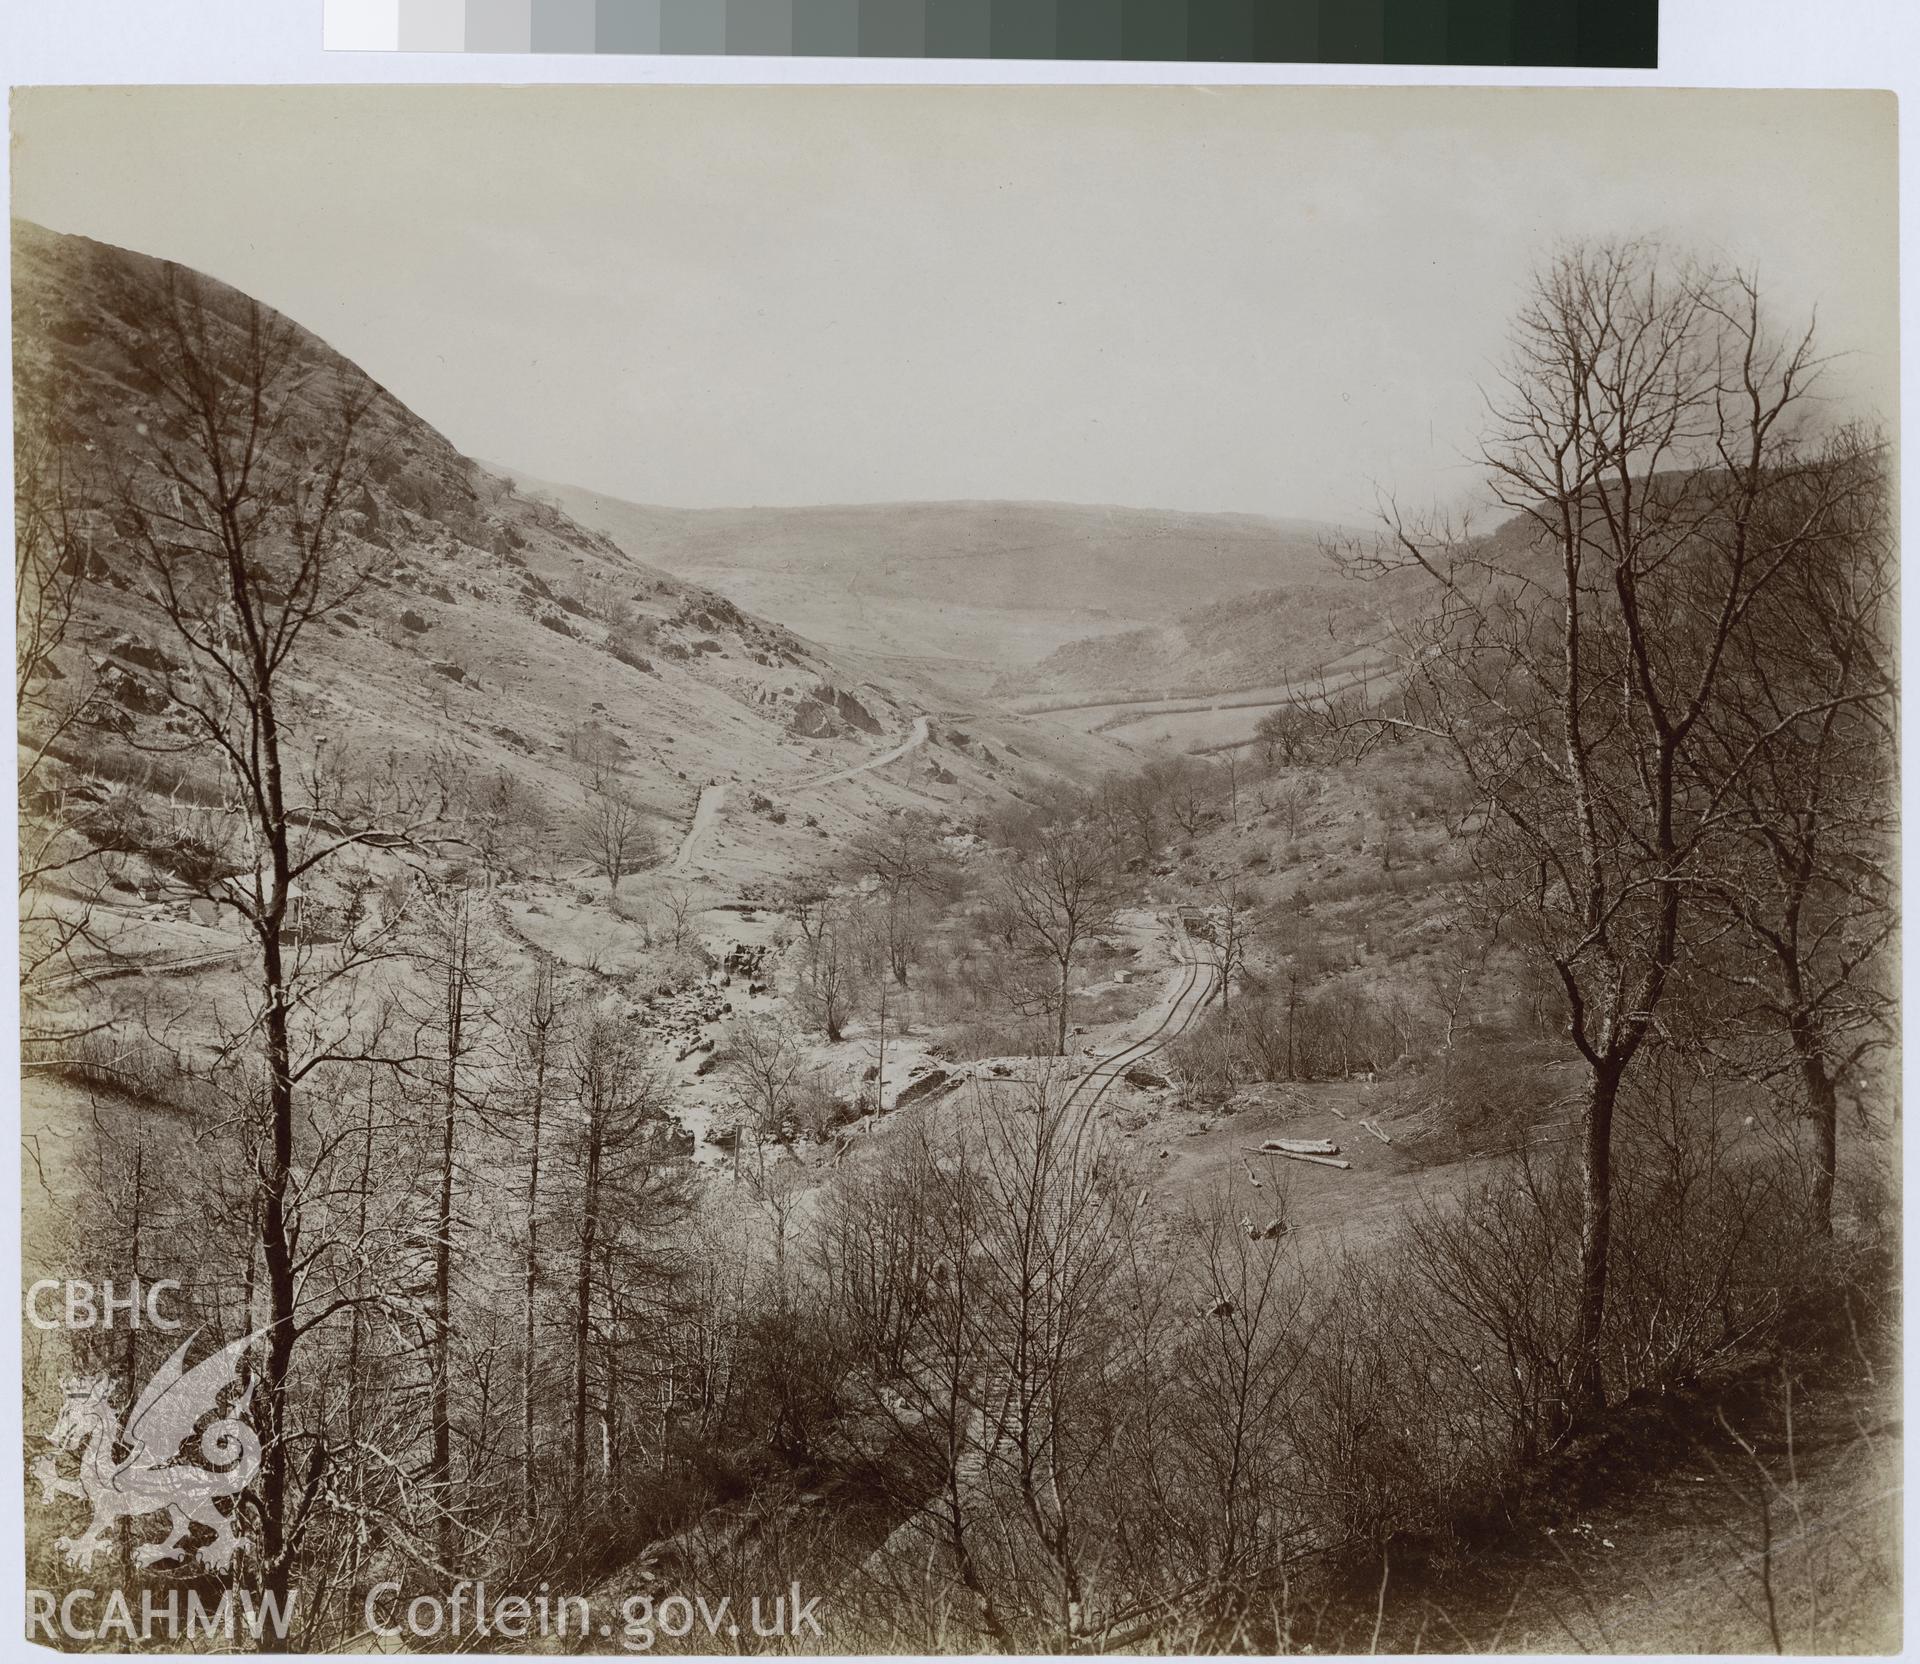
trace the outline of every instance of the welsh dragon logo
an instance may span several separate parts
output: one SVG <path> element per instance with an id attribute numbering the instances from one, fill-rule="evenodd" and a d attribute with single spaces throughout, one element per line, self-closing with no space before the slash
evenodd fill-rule
<path id="1" fill-rule="evenodd" d="M 237 1383 L 239 1356 L 259 1337 L 258 1332 L 228 1344 L 188 1370 L 183 1362 L 194 1337 L 190 1335 L 154 1374 L 122 1424 L 110 1401 L 107 1377 L 76 1377 L 63 1380 L 64 1405 L 48 1440 L 64 1452 L 80 1451 L 78 1478 L 60 1477 L 54 1455 L 42 1455 L 31 1468 L 49 1505 L 64 1494 L 90 1503 L 93 1517 L 84 1535 L 55 1539 L 69 1566 L 90 1570 L 94 1555 L 111 1546 L 107 1533 L 118 1520 L 165 1510 L 172 1528 L 165 1541 L 140 1545 L 133 1558 L 142 1567 L 182 1559 L 182 1541 L 195 1523 L 213 1530 L 215 1539 L 196 1551 L 200 1564 L 225 1571 L 247 1539 L 236 1537 L 217 1503 L 242 1491 L 259 1469 L 261 1453 L 258 1437 L 245 1421 L 252 1387 L 206 1427 L 197 1444 L 207 1467 L 174 1462 L 203 1417 L 216 1411 L 221 1395 Z"/>

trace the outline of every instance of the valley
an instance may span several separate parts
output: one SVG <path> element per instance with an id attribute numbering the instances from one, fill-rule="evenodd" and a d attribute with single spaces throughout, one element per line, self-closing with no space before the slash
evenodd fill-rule
<path id="1" fill-rule="evenodd" d="M 1498 1644 L 1498 1602 L 1555 1564 L 1527 1531 L 1585 1530 L 1578 1503 L 1542 1503 L 1546 1475 L 1611 1523 L 1675 1506 L 1670 1473 L 1624 1475 L 1616 1444 L 1653 1403 L 1727 1537 L 1686 1564 L 1749 1599 L 1763 1576 L 1737 1541 L 1755 1506 L 1872 1507 L 1873 1434 L 1862 1430 L 1802 1492 L 1789 1405 L 1869 1406 L 1891 1328 L 1886 963 L 1878 732 L 1894 693 L 1873 598 L 1891 592 L 1870 458 L 1842 450 L 1788 477 L 1855 566 L 1842 588 L 1784 531 L 1779 595 L 1713 539 L 1762 520 L 1774 476 L 1659 475 L 1634 510 L 1708 528 L 1645 582 L 1732 585 L 1718 609 L 1573 574 L 1586 608 L 1554 608 L 1551 521 L 1530 502 L 1446 561 L 1360 576 L 1353 529 L 1290 519 L 1017 501 L 684 510 L 636 504 L 479 463 L 318 337 L 210 278 L 16 221 L 14 334 L 23 427 L 21 753 L 26 1267 L 172 1276 L 207 1334 L 280 1336 L 251 1376 L 280 1464 L 255 1487 L 266 1552 L 206 1573 L 314 1587 L 305 1643 L 347 1646 L 368 1586 L 423 1587 L 446 1569 L 593 1599 L 822 1582 L 840 1614 L 839 1650 L 1248 1650 L 1434 1642 L 1447 1568 L 1490 1532 L 1501 1552 L 1457 1614 L 1463 1636 Z M 1778 974 L 1768 875 L 1782 787 L 1728 754 L 1852 783 L 1843 847 L 1802 854 L 1828 1003 L 1791 1014 L 1730 994 Z M 80 1364 L 125 1397 L 162 1365 L 160 1337 L 29 1338 L 28 1403 L 54 1417 Z M 1699 678 L 1697 751 L 1660 705 L 1568 739 L 1554 678 L 1609 702 L 1682 672 Z M 69 1537 L 34 1515 L 28 1565 L 49 1588 L 86 1572 Z M 1795 1638 L 1835 1633 L 1826 1563 L 1786 1597 Z M 1779 661 L 1806 704 L 1758 739 L 1743 728 Z M 1710 654 L 1683 633 L 1639 661 L 1637 643 L 1681 617 L 1724 621 Z M 1846 650 L 1831 661 L 1784 622 L 1818 601 Z M 1859 1571 L 1863 1636 L 1883 1633 L 1890 1572 Z M 1843 1077 L 1804 1046 L 1811 1021 L 1854 1046 Z M 1637 1596 L 1595 1572 L 1611 1621 Z M 1752 1610 L 1714 1634 L 1758 1646 Z"/>

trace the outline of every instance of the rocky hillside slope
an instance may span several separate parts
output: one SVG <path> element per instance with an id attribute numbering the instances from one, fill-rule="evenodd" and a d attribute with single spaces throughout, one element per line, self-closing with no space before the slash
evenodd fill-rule
<path id="1" fill-rule="evenodd" d="M 303 645 L 294 670 L 300 734 L 370 758 L 419 759 L 447 747 L 470 769 L 507 771 L 563 809 L 582 800 L 583 754 L 610 760 L 622 786 L 654 819 L 656 839 L 669 851 L 690 821 L 702 785 L 732 776 L 777 799 L 782 787 L 846 771 L 901 744 L 927 706 L 923 690 L 852 653 L 821 646 L 659 567 L 462 455 L 437 431 L 311 333 L 298 337 L 302 388 L 279 442 L 306 444 L 333 392 L 350 387 L 375 394 L 363 433 L 375 460 L 344 518 L 346 556 L 372 562 L 372 584 Z M 23 426 L 59 440 L 85 531 L 86 581 L 58 663 L 65 677 L 100 688 L 86 724 L 63 744 L 73 767 L 126 769 L 137 748 L 181 731 L 167 625 L 144 595 L 136 554 L 114 522 L 115 481 L 134 465 L 154 402 L 131 373 L 121 344 L 166 273 L 159 261 L 16 221 L 13 226 L 15 395 Z M 1023 767 L 1087 767 L 1100 748 L 1020 723 L 1015 741 L 970 719 L 959 744 L 938 724 L 926 744 L 885 771 L 890 794 L 957 811 L 1007 790 Z M 761 827 L 765 840 L 802 860 L 826 833 L 798 818 Z M 208 304 L 232 328 L 245 298 L 214 283 Z M 882 812 L 865 790 L 849 812 Z"/>

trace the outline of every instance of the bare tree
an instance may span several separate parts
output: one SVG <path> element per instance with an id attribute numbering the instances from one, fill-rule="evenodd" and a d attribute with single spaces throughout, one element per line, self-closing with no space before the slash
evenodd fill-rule
<path id="1" fill-rule="evenodd" d="M 644 811 L 609 778 L 593 786 L 588 792 L 581 829 L 584 851 L 598 872 L 608 880 L 611 895 L 617 893 L 623 877 L 649 863 L 655 852 L 654 841 L 645 824 Z"/>
<path id="2" fill-rule="evenodd" d="M 1178 1412 L 1166 1421 L 1167 1449 L 1152 1458 L 1171 1469 L 1164 1481 L 1197 1564 L 1188 1571 L 1219 1591 L 1230 1614 L 1276 1560 L 1293 1530 L 1299 1481 L 1286 1431 L 1309 1346 L 1303 1312 L 1308 1284 L 1284 1235 L 1286 1202 L 1278 1192 L 1263 1198 L 1258 1215 L 1235 1210 L 1231 1194 L 1221 1191 L 1193 1205 L 1184 1223 L 1184 1251 L 1177 1258 L 1178 1297 L 1204 1320 L 1186 1327 L 1168 1365 L 1177 1387 Z"/>
<path id="3" fill-rule="evenodd" d="M 1190 759 L 1180 758 L 1169 764 L 1159 765 L 1151 771 L 1174 822 L 1188 838 L 1195 837 L 1213 816 L 1213 792 L 1206 768 Z"/>
<path id="4" fill-rule="evenodd" d="M 1245 965 L 1247 948 L 1253 928 L 1252 908 L 1253 898 L 1239 879 L 1229 877 L 1212 883 L 1207 891 L 1208 905 L 1202 929 L 1210 943 L 1219 980 L 1222 1019 L 1228 1030 L 1228 1047 L 1231 1052 L 1232 990 Z"/>
<path id="5" fill-rule="evenodd" d="M 725 1043 L 726 1071 L 731 1105 L 743 1124 L 754 1128 L 764 1138 L 781 1138 L 795 1105 L 797 1082 L 807 1059 L 789 1025 L 773 1015 L 755 1015 L 737 1019 L 728 1026 Z"/>
<path id="6" fill-rule="evenodd" d="M 1303 702 L 1289 701 L 1264 712 L 1256 724 L 1256 733 L 1269 769 L 1280 765 L 1293 766 L 1307 760 L 1313 739 L 1322 728 L 1322 721 Z"/>
<path id="7" fill-rule="evenodd" d="M 569 1082 L 577 1114 L 568 1155 L 575 1247 L 570 1335 L 571 1354 L 569 1500 L 576 1512 L 585 1504 L 593 1411 L 599 1409 L 604 1474 L 612 1479 L 622 1305 L 639 1290 L 638 1267 L 629 1256 L 636 1217 L 654 1213 L 647 1228 L 660 1229 L 681 1211 L 684 1200 L 665 1171 L 662 1123 L 668 1089 L 651 1068 L 637 1034 L 617 1018 L 602 1012 L 583 1023 L 571 1046 Z"/>
<path id="8" fill-rule="evenodd" d="M 1065 1055 L 1072 970 L 1085 942 L 1111 921 L 1120 899 L 1115 851 L 1097 824 L 1085 818 L 1045 822 L 1030 828 L 1019 845 L 1009 850 L 1000 870 L 999 890 L 1015 932 L 1056 969 L 1055 1054 Z"/>
<path id="9" fill-rule="evenodd" d="M 1052 1635 L 1063 1640 L 1082 1631 L 1091 1616 L 1105 1510 L 1095 1479 L 1108 1454 L 1115 1396 L 1107 1376 L 1109 1308 L 1115 1297 L 1124 1235 L 1117 1185 L 1097 1137 L 1090 1141 L 1045 1076 L 1020 1096 L 990 1093 L 983 1107 L 977 1177 L 979 1200 L 974 1265 L 953 1275 L 978 1280 L 969 1317 L 982 1369 L 977 1433 L 982 1449 L 984 1502 L 1000 1516 L 999 1530 L 1017 1530 L 1037 1551 L 1039 1593 L 1031 1599 Z"/>
<path id="10" fill-rule="evenodd" d="M 567 733 L 567 747 L 570 760 L 581 765 L 590 795 L 597 796 L 618 790 L 621 741 L 595 719 L 573 726 Z"/>
<path id="11" fill-rule="evenodd" d="M 547 867 L 551 857 L 554 833 L 545 799 L 523 776 L 502 765 L 481 780 L 468 782 L 461 805 L 469 837 L 487 873 L 494 878 Z"/>
<path id="12" fill-rule="evenodd" d="M 843 901 L 823 902 L 810 937 L 802 945 L 803 958 L 800 983 L 801 1006 L 830 1043 L 842 1040 L 845 1025 L 859 1004 L 864 983 L 863 955 L 860 929 L 853 909 Z"/>
<path id="13" fill-rule="evenodd" d="M 967 1136 L 914 1113 L 896 1133 L 885 1162 L 848 1171 L 826 1200 L 817 1256 L 830 1314 L 848 1353 L 865 1363 L 847 1384 L 892 1436 L 887 1461 L 867 1464 L 872 1483 L 899 1506 L 906 1523 L 882 1546 L 876 1576 L 890 1563 L 925 1564 L 928 1536 L 938 1545 L 981 1633 L 1004 1649 L 1029 1636 L 1057 1646 L 1093 1628 L 1104 1544 L 1113 1526 L 1100 1476 L 1108 1464 L 1120 1387 L 1109 1379 L 1109 1318 L 1126 1241 L 1113 1174 L 1042 1080 L 1018 1095 L 989 1094 Z"/>
<path id="14" fill-rule="evenodd" d="M 537 1308 L 543 1271 L 541 1235 L 544 1138 L 549 1133 L 549 1109 L 562 1061 L 559 1049 L 565 1030 L 551 962 L 542 958 L 509 1026 L 508 1100 L 506 1114 L 516 1148 L 524 1151 L 526 1166 L 521 1293 L 521 1451 L 520 1504 L 523 1517 L 531 1521 L 537 1506 L 536 1469 L 536 1400 Z"/>
<path id="15" fill-rule="evenodd" d="M 1114 818 L 1116 823 L 1125 820 L 1138 859 L 1150 861 L 1160 846 L 1162 802 L 1158 782 L 1150 770 L 1123 778 L 1114 794 L 1117 800 Z"/>
<path id="16" fill-rule="evenodd" d="M 922 909 L 947 895 L 953 875 L 940 843 L 940 828 L 930 815 L 907 813 L 890 819 L 856 837 L 847 867 L 854 877 L 876 879 L 884 910 L 883 930 L 887 971 L 896 983 L 904 987 L 923 926 Z"/>
<path id="17" fill-rule="evenodd" d="M 186 678 L 173 689 L 195 752 L 210 755 L 224 774 L 231 812 L 212 840 L 174 868 L 184 886 L 235 912 L 253 936 L 259 954 L 255 1027 L 264 1094 L 256 1221 L 266 1287 L 265 1351 L 254 1396 L 264 1446 L 258 1488 L 264 1593 L 285 1600 L 304 1511 L 296 1494 L 288 1398 L 296 1343 L 348 1300 L 313 1301 L 300 1282 L 300 1198 L 295 1186 L 297 1097 L 303 1079 L 341 1053 L 340 1036 L 323 1032 L 303 1054 L 295 1026 L 315 1019 L 290 930 L 298 887 L 351 851 L 409 840 L 430 824 L 432 810 L 406 791 L 342 795 L 340 775 L 315 766 L 308 784 L 329 788 L 326 802 L 302 801 L 290 680 L 305 633 L 361 593 L 369 570 L 340 539 L 341 509 L 361 480 L 366 451 L 362 436 L 378 390 L 360 377 L 317 379 L 292 324 L 255 303 L 213 293 L 192 273 L 164 264 L 157 279 L 129 278 L 114 310 L 129 322 L 118 343 L 152 408 L 140 450 L 119 489 L 119 517 L 141 560 L 148 597 L 184 654 Z M 363 918 L 348 940 L 366 947 L 371 923 Z M 309 1497 L 322 1476 L 315 1465 L 300 1483 Z M 325 975 L 339 977 L 348 953 L 337 955 Z"/>
<path id="18" fill-rule="evenodd" d="M 873 1108 L 875 1115 L 885 1111 L 886 1069 L 889 1009 L 896 986 L 895 971 L 904 967 L 902 936 L 906 928 L 903 909 L 894 903 L 884 888 L 879 896 L 849 909 L 862 985 L 871 999 L 874 1016 L 875 1055 Z"/>
<path id="19" fill-rule="evenodd" d="M 1297 838 L 1306 813 L 1319 798 L 1318 785 L 1307 775 L 1296 775 L 1274 788 L 1273 803 L 1284 820 L 1290 838 Z"/>
<path id="20" fill-rule="evenodd" d="M 1897 915 L 1895 875 L 1898 655 L 1893 636 L 1897 563 L 1881 444 L 1849 430 L 1778 483 L 1765 510 L 1771 523 L 1789 525 L 1794 553 L 1729 644 L 1729 678 L 1737 696 L 1714 703 L 1703 726 L 1708 780 L 1730 779 L 1736 842 L 1705 886 L 1707 907 L 1735 921 L 1752 955 L 1720 960 L 1739 1020 L 1733 1046 L 1744 1073 L 1796 1079 L 1817 1143 L 1809 1204 L 1816 1230 L 1831 1232 L 1840 1092 L 1868 1055 L 1893 1044 L 1897 1025 L 1891 958 Z"/>
<path id="21" fill-rule="evenodd" d="M 1218 766 L 1226 781 L 1229 812 L 1229 825 L 1238 828 L 1238 799 L 1243 766 L 1238 749 L 1230 746 L 1217 754 Z"/>
<path id="22" fill-rule="evenodd" d="M 487 981 L 491 957 L 476 930 L 477 890 L 465 873 L 456 872 L 429 887 L 422 913 L 417 961 L 429 987 L 428 1001 L 415 1019 L 414 1071 L 432 1112 L 422 1140 L 433 1153 L 430 1178 L 426 1323 L 429 1452 L 422 1482 L 433 1511 L 440 1564 L 456 1565 L 458 1510 L 453 1469 L 456 1233 L 458 1189 L 467 1175 L 469 1128 L 486 1107 L 487 1081 L 498 1059 L 493 1045 L 491 997 Z"/>
<path id="23" fill-rule="evenodd" d="M 1510 532 L 1477 543 L 1393 515 L 1377 563 L 1421 568 L 1439 589 L 1439 603 L 1419 624 L 1395 623 L 1402 650 L 1402 709 L 1375 707 L 1360 721 L 1377 732 L 1423 730 L 1444 740 L 1463 763 L 1489 812 L 1480 849 L 1486 875 L 1504 889 L 1561 983 L 1571 1038 L 1587 1069 L 1576 1386 L 1569 1413 L 1587 1415 L 1605 1404 L 1601 1357 L 1612 1211 L 1612 1132 L 1621 1079 L 1649 1036 L 1683 950 L 1686 900 L 1725 821 L 1731 779 L 1704 756 L 1705 724 L 1728 690 L 1728 647 L 1795 548 L 1795 533 L 1767 520 L 1760 508 L 1797 465 L 1793 426 L 1816 368 L 1810 331 L 1781 340 L 1768 330 L 1756 284 L 1743 274 L 1675 267 L 1654 248 L 1631 244 L 1567 249 L 1540 273 L 1514 324 L 1510 356 L 1494 389 L 1483 455 L 1496 496 L 1519 517 Z"/>

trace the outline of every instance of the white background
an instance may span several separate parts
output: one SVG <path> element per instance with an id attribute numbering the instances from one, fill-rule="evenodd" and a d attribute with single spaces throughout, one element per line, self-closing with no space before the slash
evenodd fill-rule
<path id="1" fill-rule="evenodd" d="M 321 0 L 0 0 L 0 67 L 9 86 L 40 83 L 501 82 L 529 83 L 1122 82 L 1301 84 L 1605 85 L 1886 88 L 1901 95 L 1902 323 L 1907 335 L 1915 315 L 1913 94 L 1920 94 L 1920 5 L 1914 0 L 1661 0 L 1659 68 L 1653 72 L 1314 65 L 1174 65 L 527 55 L 507 56 L 328 51 L 323 46 Z M 0 1656 L 14 1653 L 23 1634 L 20 1461 L 17 1323 L 0 1322 Z M 0 1193 L 8 1203 L 0 1230 L 0 1264 L 18 1289 L 19 1162 L 0 1160 Z M 17 1004 L 0 999 L 0 1056 L 17 1056 Z M 10 1066 L 0 1078 L 11 1139 L 19 1133 L 17 1079 Z M 1907 826 L 1920 805 L 1910 744 L 1903 758 Z M 1915 405 L 1916 373 L 1911 355 L 1902 375 L 1902 432 Z M 15 862 L 12 807 L 0 819 L 0 861 Z M 1908 1511 L 1906 1588 L 1916 1589 L 1915 1516 Z M 1920 605 L 1911 591 L 1903 594 L 1903 628 L 1914 640 Z M 0 931 L 0 962 L 17 952 L 16 931 Z M 1909 453 L 1902 465 L 1902 487 L 1912 488 L 1916 469 Z M 1910 691 L 1903 714 L 1909 736 L 1918 713 Z M 12 444 L 0 464 L 10 499 Z M 1906 1315 L 1911 1338 L 1917 1308 L 1910 1289 Z M 1920 966 L 1920 948 L 1908 946 L 1907 970 Z M 1911 1099 L 1917 1071 L 1910 1057 L 1905 1082 Z M 1920 1163 L 1907 1163 L 1908 1196 Z"/>

